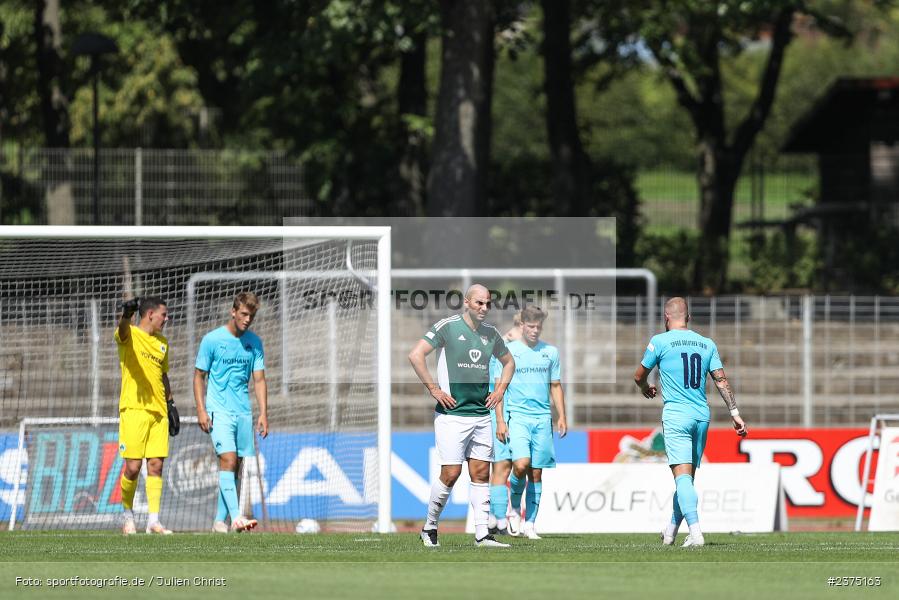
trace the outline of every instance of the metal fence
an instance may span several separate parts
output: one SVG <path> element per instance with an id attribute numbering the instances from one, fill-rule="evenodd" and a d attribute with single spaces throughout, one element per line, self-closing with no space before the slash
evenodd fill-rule
<path id="1" fill-rule="evenodd" d="M 283 217 L 307 216 L 317 213 L 304 187 L 304 169 L 298 160 L 280 153 L 210 150 L 107 149 L 100 152 L 99 224 L 192 225 L 261 225 L 280 224 Z M 0 150 L 0 222 L 11 224 L 93 224 L 93 151 L 89 149 L 48 149 L 7 146 Z M 817 165 L 811 157 L 781 156 L 773 160 L 748 159 L 736 189 L 734 223 L 790 217 L 794 206 L 809 205 L 818 185 Z M 648 228 L 696 229 L 698 220 L 699 196 L 695 172 L 681 167 L 662 165 L 638 169 L 635 182 Z"/>
<path id="2" fill-rule="evenodd" d="M 899 297 L 823 296 L 760 297 L 743 295 L 689 299 L 693 329 L 715 340 L 744 417 L 751 426 L 865 426 L 874 413 L 899 411 Z M 565 393 L 573 413 L 571 423 L 578 427 L 645 426 L 660 422 L 661 402 L 642 398 L 633 382 L 633 374 L 648 341 L 646 300 L 642 295 L 610 299 L 615 317 L 589 317 L 562 330 L 564 320 L 551 316 L 543 339 L 562 346 Z M 80 387 L 42 386 L 25 379 L 22 357 L 10 351 L 0 353 L 0 419 L 7 427 L 23 416 L 46 415 L 91 416 L 91 399 L 87 391 L 88 373 Z M 393 320 L 393 422 L 397 427 L 418 428 L 431 424 L 433 403 L 413 374 L 405 356 L 435 320 L 447 314 L 423 311 Z M 706 386 L 714 423 L 723 425 L 730 419 L 713 385 Z M 46 345 L 46 356 L 53 357 L 54 335 L 33 336 L 33 344 Z M 190 372 L 172 373 L 179 389 L 189 390 Z M 91 332 L 75 329 L 66 332 L 90 346 Z M 172 339 L 180 339 L 182 323 L 173 323 L 168 331 Z M 512 315 L 496 316 L 498 326 L 507 327 Z M 115 383 L 104 392 L 111 403 L 116 396 Z M 62 364 L 51 368 L 78 369 L 76 364 Z M 655 315 L 659 315 L 665 299 L 661 297 Z M 192 413 L 189 403 L 183 405 L 186 414 Z M 176 351 L 188 353 L 186 346 Z"/>
<path id="3" fill-rule="evenodd" d="M 107 149 L 100 152 L 99 225 L 281 225 L 284 217 L 310 215 L 313 204 L 305 193 L 303 168 L 299 161 L 277 152 L 198 150 L 150 150 L 138 149 Z M 0 201 L 0 222 L 12 224 L 93 224 L 93 151 L 88 149 L 28 149 L 12 147 L 0 152 L 0 171 L 4 177 Z"/>
<path id="4" fill-rule="evenodd" d="M 811 205 L 819 192 L 818 167 L 815 157 L 782 155 L 771 159 L 747 158 L 736 186 L 734 201 L 734 224 L 756 221 L 788 219 L 793 213 L 795 208 Z M 693 229 L 697 227 L 699 210 L 699 190 L 695 171 L 668 165 L 660 165 L 650 168 L 642 168 L 637 171 L 636 180 L 637 193 L 641 201 L 641 210 L 648 228 Z"/>
<path id="5" fill-rule="evenodd" d="M 899 297 L 791 296 L 770 297 L 743 295 L 689 298 L 693 329 L 715 340 L 744 416 L 752 426 L 858 426 L 867 424 L 874 413 L 899 410 Z M 660 401 L 641 398 L 632 377 L 648 341 L 645 297 L 616 297 L 614 334 L 576 326 L 563 353 L 574 362 L 566 368 L 566 397 L 573 407 L 572 421 L 578 426 L 604 427 L 658 424 L 660 417 Z M 424 425 L 429 400 L 423 392 L 395 396 L 395 421 L 402 426 Z M 401 358 L 425 330 L 426 314 L 417 328 L 408 324 L 395 334 L 394 370 L 410 368 Z M 590 375 L 597 369 L 597 358 L 611 336 L 613 340 L 614 383 Z M 710 380 L 706 390 L 715 423 L 729 423 L 729 415 Z M 551 344 L 563 335 L 548 326 L 545 338 Z M 661 297 L 655 315 L 662 315 L 665 298 Z"/>

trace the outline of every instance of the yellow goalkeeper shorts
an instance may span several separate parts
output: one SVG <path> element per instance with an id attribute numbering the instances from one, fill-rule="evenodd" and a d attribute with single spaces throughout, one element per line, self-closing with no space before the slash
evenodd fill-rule
<path id="1" fill-rule="evenodd" d="M 169 441 L 167 416 L 140 409 L 122 409 L 120 413 L 119 442 L 119 452 L 124 459 L 167 458 Z"/>

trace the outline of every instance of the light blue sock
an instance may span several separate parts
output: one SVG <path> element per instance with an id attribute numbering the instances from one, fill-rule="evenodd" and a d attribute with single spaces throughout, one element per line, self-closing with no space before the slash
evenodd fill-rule
<path id="1" fill-rule="evenodd" d="M 673 510 L 671 522 L 676 528 L 680 523 L 684 517 L 679 504 L 678 495 L 676 490 L 673 496 Z"/>
<path id="2" fill-rule="evenodd" d="M 519 480 L 513 472 L 510 477 L 511 502 L 512 510 L 520 513 L 521 507 L 521 499 L 525 489 L 526 482 L 526 478 Z"/>
<path id="3" fill-rule="evenodd" d="M 224 522 L 228 515 L 228 510 L 222 493 L 220 489 L 217 495 L 217 507 L 216 512 L 215 521 L 220 521 Z"/>
<path id="4" fill-rule="evenodd" d="M 542 493 L 542 482 L 529 482 L 527 486 L 526 505 L 526 521 L 533 523 L 536 519 Z"/>
<path id="5" fill-rule="evenodd" d="M 697 507 L 698 499 L 693 483 L 693 477 L 684 473 L 675 479 L 679 506 L 682 513 L 688 524 L 692 525 L 698 521 Z"/>
<path id="6" fill-rule="evenodd" d="M 236 490 L 235 473 L 228 471 L 219 471 L 219 479 L 220 495 L 222 495 L 227 508 L 228 513 L 230 514 L 232 523 L 240 516 L 239 509 L 239 504 Z"/>
<path id="7" fill-rule="evenodd" d="M 490 485 L 490 496 L 491 510 L 494 516 L 498 519 L 505 519 L 508 505 L 508 490 L 506 485 Z"/>

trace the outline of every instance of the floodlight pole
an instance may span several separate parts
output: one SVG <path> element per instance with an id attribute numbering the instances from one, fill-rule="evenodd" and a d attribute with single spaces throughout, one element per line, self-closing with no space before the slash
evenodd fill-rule
<path id="1" fill-rule="evenodd" d="M 93 96 L 93 195 L 93 225 L 100 225 L 99 190 L 99 185 L 100 177 L 99 164 L 100 138 L 98 112 L 98 98 L 99 60 L 97 56 L 91 56 L 91 64 Z"/>
<path id="2" fill-rule="evenodd" d="M 99 193 L 100 179 L 100 166 L 99 162 L 100 138 L 98 111 L 99 100 L 98 96 L 99 80 L 102 56 L 108 54 L 117 54 L 118 48 L 115 41 L 108 37 L 98 33 L 88 32 L 78 36 L 73 44 L 72 51 L 75 56 L 87 56 L 90 60 L 90 73 L 92 81 L 93 103 L 92 109 L 93 123 L 93 225 L 99 225 L 100 221 Z"/>

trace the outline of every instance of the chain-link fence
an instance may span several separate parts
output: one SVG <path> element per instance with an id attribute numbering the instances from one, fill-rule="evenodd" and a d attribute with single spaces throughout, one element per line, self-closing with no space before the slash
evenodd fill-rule
<path id="1" fill-rule="evenodd" d="M 781 155 L 773 159 L 747 158 L 736 186 L 734 200 L 734 224 L 766 221 L 783 220 L 791 217 L 797 207 L 810 206 L 819 192 L 818 167 L 814 157 Z M 636 186 L 646 224 L 651 229 L 667 228 L 694 229 L 698 226 L 699 204 L 699 191 L 696 172 L 666 165 L 637 170 Z"/>
<path id="2" fill-rule="evenodd" d="M 308 216 L 316 212 L 304 186 L 304 172 L 299 160 L 274 152 L 205 150 L 107 149 L 100 151 L 98 200 L 99 224 L 192 225 L 230 224 L 261 225 L 280 224 L 283 217 Z M 46 149 L 9 146 L 0 151 L 0 222 L 11 224 L 94 224 L 94 166 L 92 149 Z M 734 224 L 789 218 L 795 207 L 810 205 L 819 185 L 815 160 L 806 156 L 781 156 L 772 160 L 748 159 L 735 191 Z M 638 170 L 635 182 L 646 224 L 650 228 L 696 229 L 698 221 L 699 193 L 695 172 L 679 167 L 660 165 Z"/>
<path id="3" fill-rule="evenodd" d="M 305 193 L 303 168 L 299 161 L 275 152 L 191 150 L 107 149 L 100 152 L 96 211 L 99 225 L 280 225 L 284 217 L 312 214 L 312 202 Z M 0 199 L 0 222 L 11 224 L 94 224 L 94 157 L 91 149 L 27 149 L 16 147 L 0 152 L 0 170 L 3 184 Z"/>

